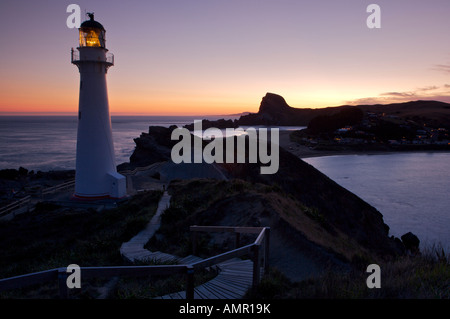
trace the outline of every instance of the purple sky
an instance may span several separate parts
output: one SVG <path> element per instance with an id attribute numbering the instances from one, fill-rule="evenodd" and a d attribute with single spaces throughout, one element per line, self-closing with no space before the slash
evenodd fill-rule
<path id="1" fill-rule="evenodd" d="M 95 18 L 106 27 L 107 48 L 115 55 L 115 65 L 107 74 L 111 112 L 116 113 L 181 114 L 227 114 L 248 111 L 256 112 L 262 97 L 268 92 L 281 94 L 292 107 L 318 107 L 357 103 L 379 103 L 423 99 L 434 99 L 450 102 L 450 0 L 419 1 L 415 0 L 342 0 L 301 1 L 297 0 L 238 0 L 82 1 L 18 1 L 2 0 L 0 4 L 1 48 L 0 71 L 0 112 L 76 112 L 78 104 L 79 71 L 70 62 L 70 49 L 77 46 L 78 30 L 66 28 L 67 6 L 72 3 L 79 4 L 83 12 L 95 11 Z M 366 6 L 376 2 L 381 8 L 381 29 L 368 29 Z"/>

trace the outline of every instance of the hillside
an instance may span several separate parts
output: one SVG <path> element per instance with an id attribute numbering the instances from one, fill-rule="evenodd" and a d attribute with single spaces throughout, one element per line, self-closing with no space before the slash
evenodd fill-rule
<path id="1" fill-rule="evenodd" d="M 175 202 L 174 207 L 179 206 L 178 215 L 173 216 L 171 226 L 163 242 L 174 241 L 172 246 L 177 247 L 187 239 L 179 234 L 186 233 L 189 225 L 269 226 L 274 228 L 274 239 L 279 245 L 274 254 L 282 254 L 276 260 L 281 263 L 283 259 L 286 264 L 292 266 L 282 255 L 299 258 L 315 265 L 349 263 L 357 258 L 370 259 L 401 254 L 403 250 L 400 240 L 388 237 L 389 227 L 384 223 L 382 215 L 374 208 L 355 195 L 340 186 L 313 167 L 280 147 L 279 168 L 278 173 L 271 175 L 260 175 L 260 163 L 218 164 L 229 181 L 215 179 L 207 180 L 195 180 L 195 169 L 187 164 L 182 165 L 182 170 L 171 169 L 172 175 L 169 189 Z M 159 148 L 157 134 L 168 135 L 172 128 L 149 129 L 149 134 L 142 135 L 139 139 L 145 139 L 145 143 L 138 143 L 133 158 L 147 153 L 146 144 L 150 150 Z M 208 167 L 212 164 L 194 164 Z M 164 245 L 157 250 L 168 248 Z M 205 168 L 197 171 L 204 172 Z"/>
<path id="2" fill-rule="evenodd" d="M 162 215 L 160 230 L 147 245 L 147 247 L 181 255 L 189 254 L 189 225 L 271 226 L 271 265 L 293 281 L 319 276 L 330 269 L 349 271 L 353 269 L 404 255 L 405 247 L 400 239 L 389 237 L 389 229 L 378 211 L 355 195 L 343 188 L 311 166 L 289 152 L 280 148 L 278 173 L 271 175 L 260 175 L 261 163 L 221 164 L 221 169 L 228 180 L 209 178 L 203 179 L 195 178 L 195 172 L 186 173 L 190 164 L 185 164 L 180 171 L 174 170 L 168 189 L 172 197 L 171 207 Z M 117 210 L 95 213 L 90 210 L 60 212 L 60 207 L 45 202 L 33 214 L 25 214 L 3 225 L 3 237 L 0 243 L 6 253 L 6 258 L 1 270 L 4 276 L 51 268 L 55 264 L 65 264 L 73 256 L 87 265 L 119 263 L 119 244 L 144 227 L 153 212 L 159 192 L 148 194 L 143 193 L 123 202 Z M 166 138 L 174 127 L 169 128 L 153 127 L 139 138 L 133 159 L 152 161 L 166 160 L 171 147 Z M 205 258 L 215 252 L 232 248 L 232 240 L 220 234 L 204 238 L 202 252 Z M 161 158 L 145 158 L 155 150 L 164 150 Z M 74 225 L 73 218 L 83 224 L 74 228 L 80 232 L 66 231 Z M 24 257 L 38 257 L 33 264 Z M 146 175 L 146 179 L 161 178 L 154 175 Z M 22 226 L 29 228 L 26 239 Z M 66 247 L 71 247 L 70 255 L 66 255 Z M 96 231 L 100 227 L 104 227 L 106 231 Z M 103 249 L 108 256 L 98 253 Z M 35 221 L 43 221 L 38 226 Z M 212 164 L 201 163 L 207 167 Z M 246 238 L 241 238 L 244 244 Z"/>
<path id="3" fill-rule="evenodd" d="M 372 112 L 376 114 L 383 114 L 404 119 L 413 121 L 421 126 L 426 125 L 432 127 L 444 127 L 450 130 L 450 104 L 437 101 L 417 100 L 419 101 L 414 101 L 402 103 L 398 103 L 383 105 L 360 105 L 359 108 L 366 112 Z"/>
<path id="4" fill-rule="evenodd" d="M 166 225 L 160 229 L 155 239 L 148 244 L 154 249 L 165 250 L 174 249 L 173 253 L 180 253 L 189 238 L 188 230 L 190 225 L 259 226 L 271 226 L 271 235 L 270 264 L 296 282 L 324 272 L 331 267 L 342 270 L 349 269 L 350 264 L 361 261 L 372 262 L 401 251 L 397 243 L 387 237 L 385 226 L 378 214 L 368 208 L 361 212 L 361 218 L 366 219 L 366 223 L 362 223 L 358 220 L 351 221 L 356 228 L 350 230 L 343 226 L 346 222 L 344 217 L 346 209 L 342 209 L 342 216 L 335 218 L 314 206 L 306 206 L 303 201 L 291 195 L 286 194 L 280 187 L 234 179 L 229 181 L 221 181 L 210 179 L 174 180 L 168 189 L 172 196 L 172 202 L 170 210 L 164 213 L 162 223 Z M 222 234 L 209 237 L 209 245 L 233 248 L 233 238 Z M 371 237 L 365 240 L 360 238 L 363 232 Z M 375 245 L 384 245 L 376 249 Z M 349 203 L 354 199 L 348 197 Z"/>
<path id="5" fill-rule="evenodd" d="M 343 188 L 313 167 L 284 149 L 280 147 L 279 158 L 279 169 L 276 174 L 268 175 L 260 175 L 260 163 L 249 164 L 247 159 L 243 164 L 233 164 L 227 163 L 217 164 L 229 179 L 239 179 L 247 182 L 264 184 L 270 187 L 279 188 L 285 197 L 292 197 L 304 206 L 310 208 L 320 218 L 327 221 L 327 225 L 333 225 L 334 229 L 352 238 L 360 245 L 376 254 L 395 254 L 399 252 L 397 244 L 394 240 L 388 237 L 388 227 L 383 221 L 382 215 L 374 208 L 352 193 Z M 168 142 L 163 139 L 164 144 L 159 144 L 160 136 L 170 136 L 172 128 L 150 128 L 148 133 L 143 133 L 137 141 L 137 146 L 132 156 L 130 165 L 137 165 L 133 160 L 139 158 L 146 161 L 141 161 L 137 163 L 146 165 L 151 164 L 151 157 L 145 156 L 154 150 L 164 148 L 168 154 L 170 150 L 169 145 L 163 145 Z M 196 174 L 187 174 L 188 172 L 194 173 L 194 168 L 189 168 L 194 164 L 184 164 L 183 170 L 178 173 L 181 179 L 194 178 Z M 172 168 L 171 180 L 177 179 L 176 170 Z M 204 163 L 195 165 L 212 166 Z M 198 172 L 204 172 L 204 169 L 197 169 Z M 164 159 L 170 161 L 170 157 L 168 156 Z M 345 256 L 351 260 L 352 255 Z M 250 154 L 247 150 L 245 154 Z"/>
<path id="6" fill-rule="evenodd" d="M 450 130 L 450 104 L 436 101 L 423 101 L 423 100 L 382 105 L 359 105 L 355 106 L 345 105 L 333 107 L 319 108 L 296 108 L 289 106 L 283 97 L 279 95 L 271 93 L 267 93 L 262 99 L 258 113 L 254 113 L 242 116 L 236 123 L 240 125 L 275 125 L 298 126 L 307 126 L 312 119 L 319 116 L 331 116 L 346 108 L 359 108 L 366 113 L 369 112 L 394 116 L 414 121 L 421 125 L 426 124 L 433 127 L 444 127 Z"/>
<path id="7" fill-rule="evenodd" d="M 379 254 L 395 254 L 399 252 L 397 244 L 388 236 L 389 227 L 383 222 L 382 214 L 355 195 L 333 181 L 313 167 L 289 152 L 280 147 L 279 169 L 277 173 L 272 175 L 259 175 L 259 164 L 222 164 L 231 176 L 255 183 L 261 183 L 282 189 L 285 196 L 295 198 L 303 205 L 310 208 L 326 222 L 323 226 L 331 225 L 336 229 L 353 238 L 363 247 Z"/>

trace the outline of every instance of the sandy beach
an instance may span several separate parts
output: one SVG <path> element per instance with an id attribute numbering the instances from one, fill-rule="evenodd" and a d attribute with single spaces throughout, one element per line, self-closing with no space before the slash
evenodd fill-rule
<path id="1" fill-rule="evenodd" d="M 369 155 L 389 153 L 388 151 L 375 151 L 377 150 L 370 151 L 366 150 L 362 151 L 352 150 L 341 150 L 337 151 L 329 150 L 316 150 L 312 148 L 298 144 L 297 142 L 292 142 L 289 136 L 293 131 L 280 131 L 279 139 L 280 146 L 292 153 L 300 158 L 305 158 L 325 156 L 342 155 L 352 155 L 356 154 L 365 155 Z"/>
<path id="2" fill-rule="evenodd" d="M 279 142 L 281 147 L 302 159 L 302 158 L 319 157 L 323 156 L 344 155 L 376 155 L 389 154 L 401 152 L 431 152 L 435 153 L 440 152 L 444 152 L 446 153 L 450 151 L 443 149 L 418 149 L 388 150 L 375 150 L 377 149 L 369 150 L 351 150 L 319 150 L 315 149 L 305 146 L 301 145 L 296 142 L 291 141 L 289 136 L 293 131 L 279 131 Z"/>

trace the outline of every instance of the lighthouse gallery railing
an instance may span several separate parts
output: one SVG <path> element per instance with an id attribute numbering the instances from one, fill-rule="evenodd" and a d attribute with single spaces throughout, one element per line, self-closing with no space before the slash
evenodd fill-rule
<path id="1" fill-rule="evenodd" d="M 71 51 L 71 62 L 74 63 L 81 61 L 80 58 L 80 53 L 79 51 L 72 48 Z M 106 60 L 101 62 L 106 62 L 107 64 L 114 65 L 114 54 L 108 52 L 107 54 L 106 52 Z M 96 62 L 98 61 L 94 60 L 92 60 Z"/>

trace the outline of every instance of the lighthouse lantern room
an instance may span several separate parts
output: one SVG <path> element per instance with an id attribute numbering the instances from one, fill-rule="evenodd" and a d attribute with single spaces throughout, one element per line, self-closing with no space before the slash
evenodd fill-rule
<path id="1" fill-rule="evenodd" d="M 72 49 L 71 62 L 78 67 L 80 74 L 79 101 L 78 123 L 76 157 L 75 190 L 74 197 L 85 199 L 116 198 L 124 197 L 126 193 L 126 179 L 121 174 L 117 173 L 107 90 L 106 75 L 108 68 L 114 65 L 114 56 L 105 47 L 105 29 L 99 22 L 95 21 L 93 13 L 88 13 L 89 19 L 80 24 L 79 33 L 79 46 L 76 50 Z"/>
<path id="2" fill-rule="evenodd" d="M 100 47 L 105 48 L 105 30 L 102 25 L 98 22 L 94 20 L 94 16 L 93 13 L 89 13 L 90 20 L 85 21 L 81 26 L 80 24 L 79 33 L 79 47 Z"/>

